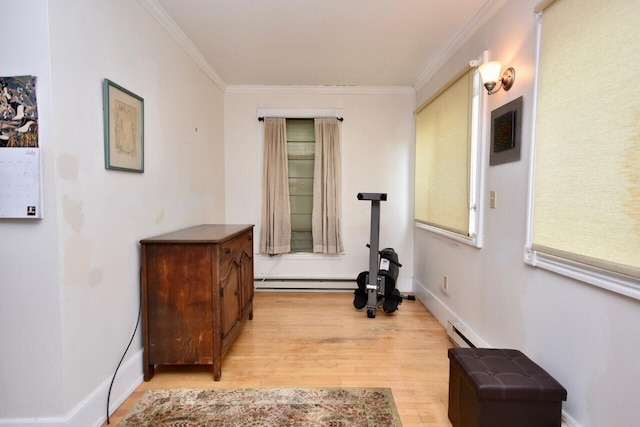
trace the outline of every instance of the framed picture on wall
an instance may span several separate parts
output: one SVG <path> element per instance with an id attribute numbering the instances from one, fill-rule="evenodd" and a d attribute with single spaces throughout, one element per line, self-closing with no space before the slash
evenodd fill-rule
<path id="1" fill-rule="evenodd" d="M 130 91 L 107 79 L 104 79 L 103 90 L 103 96 L 105 152 L 105 169 L 144 173 L 144 100 Z"/>
<path id="2" fill-rule="evenodd" d="M 522 104 L 523 98 L 521 96 L 491 112 L 491 142 L 490 165 L 496 165 L 520 160 L 521 148 Z"/>

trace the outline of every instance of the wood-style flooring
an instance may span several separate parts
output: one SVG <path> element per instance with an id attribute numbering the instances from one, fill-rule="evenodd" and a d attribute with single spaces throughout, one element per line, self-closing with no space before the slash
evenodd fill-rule
<path id="1" fill-rule="evenodd" d="M 449 363 L 446 350 L 452 346 L 444 328 L 426 309 L 420 301 L 404 301 L 395 313 L 388 315 L 378 308 L 376 318 L 368 318 L 365 310 L 356 310 L 353 306 L 353 294 L 344 292 L 328 293 L 302 292 L 255 292 L 254 317 L 244 325 L 238 338 L 223 360 L 221 381 L 214 383 L 211 367 L 159 366 L 151 381 L 142 383 L 130 397 L 111 415 L 111 425 L 117 425 L 144 392 L 151 389 L 200 388 L 315 387 L 390 387 L 404 427 L 451 427 L 447 414 Z"/>

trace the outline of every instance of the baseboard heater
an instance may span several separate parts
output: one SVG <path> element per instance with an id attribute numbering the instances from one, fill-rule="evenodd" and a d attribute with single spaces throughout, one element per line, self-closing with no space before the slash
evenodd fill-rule
<path id="1" fill-rule="evenodd" d="M 357 287 L 356 279 L 326 278 L 298 278 L 256 277 L 254 282 L 256 289 L 275 290 L 309 290 L 332 291 L 354 291 Z"/>
<path id="2" fill-rule="evenodd" d="M 449 320 L 448 323 L 448 334 L 452 343 L 458 347 L 465 348 L 476 348 L 472 341 L 466 336 L 459 326 L 458 322 Z"/>

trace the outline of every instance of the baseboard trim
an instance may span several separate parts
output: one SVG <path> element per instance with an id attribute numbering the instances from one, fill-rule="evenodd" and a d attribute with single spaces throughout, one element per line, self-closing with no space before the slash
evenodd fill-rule
<path id="1" fill-rule="evenodd" d="M 140 349 L 121 365 L 119 369 L 111 391 L 109 414 L 111 415 L 143 381 L 143 349 Z M 71 415 L 68 426 L 71 427 L 78 427 L 89 426 L 100 427 L 106 420 L 106 404 L 109 387 L 111 383 L 112 377 L 109 377 L 84 400 L 71 411 Z"/>
<path id="2" fill-rule="evenodd" d="M 581 427 L 577 422 L 564 411 L 562 413 L 562 423 L 561 427 Z"/>
<path id="3" fill-rule="evenodd" d="M 42 418 L 6 418 L 0 419 L 0 426 L 17 427 L 66 427 L 66 422 L 64 417 L 44 417 Z"/>
<path id="4" fill-rule="evenodd" d="M 481 337 L 468 325 L 461 320 L 456 313 L 441 300 L 438 296 L 433 293 L 424 285 L 414 279 L 413 285 L 414 293 L 416 296 L 443 326 L 448 331 L 450 322 L 456 326 L 467 337 L 471 340 L 476 347 L 492 348 L 492 346 Z"/>
<path id="5" fill-rule="evenodd" d="M 446 329 L 450 320 L 454 320 L 457 324 L 457 327 L 462 328 L 466 334 L 473 336 L 473 343 L 479 347 L 492 347 L 477 334 L 466 324 L 460 320 L 457 314 L 440 299 L 437 295 L 432 292 L 424 285 L 414 278 L 413 281 L 413 292 L 417 298 L 442 325 Z M 562 427 L 581 427 L 570 415 L 563 410 L 562 413 Z"/>
<path id="6" fill-rule="evenodd" d="M 55 417 L 21 418 L 8 418 L 0 419 L 0 426 L 23 427 L 85 427 L 89 426 L 100 427 L 106 420 L 106 401 L 112 377 L 111 376 L 105 380 L 84 399 L 68 412 L 65 416 Z M 112 389 L 111 394 L 109 413 L 112 414 L 143 381 L 142 362 L 143 349 L 140 349 L 121 365 Z"/>

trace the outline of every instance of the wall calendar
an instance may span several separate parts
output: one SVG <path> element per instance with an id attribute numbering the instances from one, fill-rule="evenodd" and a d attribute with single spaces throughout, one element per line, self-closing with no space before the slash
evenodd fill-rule
<path id="1" fill-rule="evenodd" d="M 38 138 L 38 117 L 35 86 L 36 78 L 32 76 L 18 76 L 16 77 L 0 77 L 0 218 L 42 218 L 42 193 L 40 148 Z"/>

